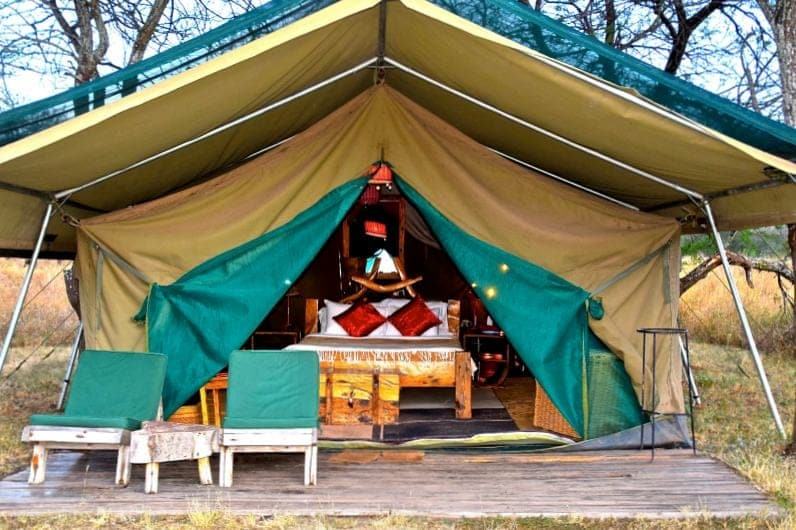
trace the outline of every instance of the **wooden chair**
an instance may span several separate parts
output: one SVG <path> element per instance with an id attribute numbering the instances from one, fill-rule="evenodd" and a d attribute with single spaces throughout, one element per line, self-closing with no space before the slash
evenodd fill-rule
<path id="1" fill-rule="evenodd" d="M 224 419 L 220 445 L 220 460 L 219 483 L 223 488 L 232 486 L 234 452 L 274 453 L 303 452 L 305 456 L 304 485 L 314 485 L 317 481 L 317 450 L 319 394 L 319 362 L 317 354 L 311 351 L 238 351 L 231 353 L 229 368 L 229 386 L 227 396 L 227 413 Z"/>
<path id="2" fill-rule="evenodd" d="M 154 420 L 158 416 L 162 391 L 166 373 L 166 356 L 161 354 L 87 350 L 82 353 L 63 414 L 38 414 L 31 416 L 29 425 L 24 428 L 21 441 L 34 444 L 30 467 L 29 484 L 43 483 L 45 478 L 48 449 L 118 450 L 116 483 L 124 486 L 128 485 L 130 474 L 130 432 L 140 428 L 143 421 Z"/>

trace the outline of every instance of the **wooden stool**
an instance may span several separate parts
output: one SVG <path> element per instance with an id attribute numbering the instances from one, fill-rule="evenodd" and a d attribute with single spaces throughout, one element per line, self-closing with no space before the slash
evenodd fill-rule
<path id="1" fill-rule="evenodd" d="M 157 493 L 159 468 L 159 463 L 187 460 L 197 460 L 200 483 L 208 485 L 213 484 L 209 458 L 214 452 L 218 452 L 218 434 L 214 426 L 185 424 L 160 421 L 143 422 L 141 430 L 131 432 L 130 449 L 130 462 L 134 464 L 146 464 L 145 487 L 146 493 Z"/>

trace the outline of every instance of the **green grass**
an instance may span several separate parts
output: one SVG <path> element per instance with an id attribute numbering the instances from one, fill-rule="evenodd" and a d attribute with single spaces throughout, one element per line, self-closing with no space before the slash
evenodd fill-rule
<path id="1" fill-rule="evenodd" d="M 697 410 L 697 432 L 700 449 L 727 462 L 769 494 L 785 510 L 785 518 L 778 520 L 747 518 L 718 521 L 702 516 L 683 521 L 655 521 L 640 519 L 596 521 L 577 518 L 448 520 L 389 516 L 380 518 L 300 518 L 285 516 L 266 518 L 254 516 L 233 516 L 221 510 L 210 511 L 197 510 L 180 517 L 114 516 L 103 514 L 74 516 L 0 517 L 0 527 L 19 528 L 178 528 L 254 528 L 277 529 L 300 528 L 320 529 L 390 529 L 394 528 L 424 530 L 451 529 L 477 529 L 596 528 L 600 529 L 765 528 L 796 529 L 796 459 L 783 457 L 784 443 L 773 429 L 753 366 L 744 350 L 695 343 L 692 360 L 705 404 Z M 19 442 L 19 433 L 29 413 L 54 409 L 66 359 L 66 349 L 60 349 L 51 357 L 40 364 L 33 358 L 9 380 L 0 384 L 0 475 L 24 468 L 29 450 Z M 764 360 L 786 423 L 791 426 L 795 407 L 796 357 L 772 354 Z M 7 365 L 14 367 L 26 354 L 27 350 L 14 350 Z"/>

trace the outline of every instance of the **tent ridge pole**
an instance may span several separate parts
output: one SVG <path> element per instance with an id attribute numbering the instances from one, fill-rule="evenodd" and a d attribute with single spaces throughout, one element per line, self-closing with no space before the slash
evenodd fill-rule
<path id="1" fill-rule="evenodd" d="M 783 438 L 787 437 L 762 361 L 750 325 L 748 317 L 730 267 L 723 241 L 719 232 L 708 200 L 703 200 L 702 206 L 710 225 L 713 236 L 718 248 L 724 272 L 728 282 L 733 300 L 745 335 L 748 343 L 750 352 L 772 416 L 777 429 Z"/>
<path id="2" fill-rule="evenodd" d="M 638 207 L 626 202 L 573 181 L 560 176 L 552 172 L 543 169 L 491 147 L 486 148 L 502 157 L 534 171 L 566 184 L 613 203 L 635 211 L 641 211 Z"/>
<path id="3" fill-rule="evenodd" d="M 703 200 L 703 194 L 656 176 L 646 171 L 576 142 L 547 129 L 529 122 L 445 84 L 388 57 L 384 57 L 386 62 L 405 72 L 431 84 L 480 107 L 503 117 L 524 127 L 546 136 L 566 145 L 642 177 L 699 200 Z"/>
<path id="4" fill-rule="evenodd" d="M 44 240 L 54 206 L 53 202 L 47 202 L 37 239 L 31 256 L 29 264 L 22 282 L 16 302 L 11 315 L 5 337 L 0 352 L 0 373 L 5 363 L 12 341 L 24 304 L 31 282 L 32 278 Z"/>
<path id="5" fill-rule="evenodd" d="M 54 194 L 54 198 L 60 200 L 71 195 L 106 181 L 184 148 L 199 142 L 254 118 L 262 115 L 313 92 L 325 87 L 339 80 L 369 67 L 378 59 L 372 57 L 355 66 L 316 83 L 252 112 L 216 127 L 201 135 L 190 139 L 143 159 L 123 168 L 74 187 L 60 191 Z"/>

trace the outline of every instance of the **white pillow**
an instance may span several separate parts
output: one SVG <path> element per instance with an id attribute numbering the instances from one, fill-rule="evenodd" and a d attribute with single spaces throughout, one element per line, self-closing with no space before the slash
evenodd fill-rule
<path id="1" fill-rule="evenodd" d="M 321 328 L 321 332 L 328 335 L 348 336 L 348 334 L 334 319 L 334 317 L 340 315 L 352 306 L 352 304 L 342 304 L 328 300 L 324 300 L 326 310 L 325 317 L 326 324 Z"/>

